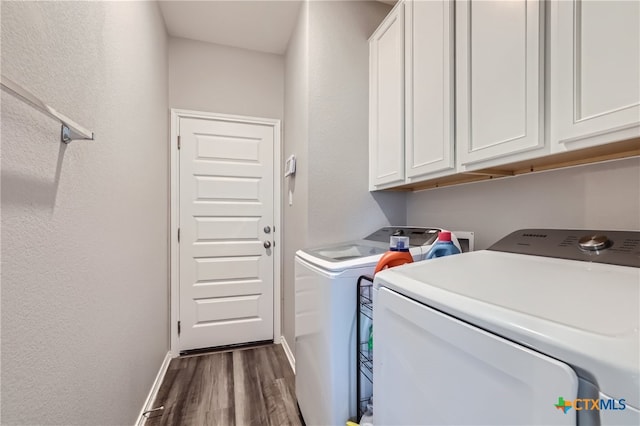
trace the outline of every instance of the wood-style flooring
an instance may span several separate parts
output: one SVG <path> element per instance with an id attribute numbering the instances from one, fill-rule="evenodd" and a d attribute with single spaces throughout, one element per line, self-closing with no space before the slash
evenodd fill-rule
<path id="1" fill-rule="evenodd" d="M 303 425 L 298 413 L 294 387 L 295 383 L 294 375 L 281 345 L 270 344 L 258 347 L 177 358 L 172 360 L 158 393 L 154 407 L 164 406 L 164 409 L 150 414 L 146 422 L 147 426 L 170 425 L 226 425 Z"/>

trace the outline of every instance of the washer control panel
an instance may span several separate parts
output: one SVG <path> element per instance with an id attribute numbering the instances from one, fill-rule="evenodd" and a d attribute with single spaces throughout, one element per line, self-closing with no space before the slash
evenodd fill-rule
<path id="1" fill-rule="evenodd" d="M 383 227 L 366 237 L 365 240 L 379 241 L 380 242 L 389 243 L 391 236 L 408 236 L 410 241 L 410 246 L 421 246 L 434 243 L 433 242 L 437 239 L 440 229 L 419 227 Z"/>
<path id="2" fill-rule="evenodd" d="M 623 266 L 640 267 L 640 232 L 632 231 L 575 230 L 545 229 L 523 229 L 510 234 L 491 246 L 488 250 L 507 252 L 600 263 Z"/>

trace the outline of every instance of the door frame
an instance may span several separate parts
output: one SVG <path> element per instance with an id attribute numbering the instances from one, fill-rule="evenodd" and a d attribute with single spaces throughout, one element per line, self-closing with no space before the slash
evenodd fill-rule
<path id="1" fill-rule="evenodd" d="M 184 118 L 192 118 L 211 119 L 252 124 L 259 124 L 272 126 L 274 130 L 274 181 L 273 195 L 274 199 L 274 227 L 276 227 L 272 235 L 274 244 L 273 251 L 274 270 L 273 275 L 273 336 L 274 343 L 281 343 L 281 292 L 282 278 L 281 273 L 282 237 L 282 217 L 281 213 L 282 175 L 281 164 L 282 152 L 281 129 L 281 120 L 274 119 L 206 112 L 171 108 L 170 163 L 170 231 L 169 236 L 170 246 L 170 352 L 172 357 L 179 357 L 177 324 L 179 317 L 179 289 L 180 285 L 179 266 L 179 247 L 177 238 L 179 219 L 179 162 L 178 151 L 179 119 Z"/>

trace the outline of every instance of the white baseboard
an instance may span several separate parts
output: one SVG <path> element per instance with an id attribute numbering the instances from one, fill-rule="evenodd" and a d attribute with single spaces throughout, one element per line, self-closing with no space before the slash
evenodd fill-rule
<path id="1" fill-rule="evenodd" d="M 170 350 L 166 355 L 161 365 L 157 375 L 153 383 L 150 391 L 140 412 L 135 425 L 140 426 L 144 425 L 146 419 L 143 415 L 143 413 L 153 408 L 153 405 L 160 387 L 167 371 L 172 357 Z"/>
<path id="2" fill-rule="evenodd" d="M 282 335 L 280 344 L 281 344 L 283 348 L 287 358 L 291 366 L 294 373 L 294 375 L 296 370 L 295 367 L 295 359 L 291 350 L 284 336 L 283 337 Z"/>

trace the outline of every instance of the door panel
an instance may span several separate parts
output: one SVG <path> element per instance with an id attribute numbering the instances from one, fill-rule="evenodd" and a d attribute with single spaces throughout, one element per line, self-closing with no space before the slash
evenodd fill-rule
<path id="1" fill-rule="evenodd" d="M 574 20 L 578 25 L 577 31 L 574 31 L 575 46 L 579 48 L 575 55 L 576 63 L 574 70 L 576 81 L 576 96 L 577 106 L 576 117 L 578 121 L 595 116 L 629 108 L 639 105 L 640 83 L 640 28 L 640 2 L 579 2 Z M 632 27 L 635 31 L 629 32 Z"/>
<path id="2" fill-rule="evenodd" d="M 370 190 L 378 189 L 392 183 L 404 181 L 404 27 L 404 4 L 400 4 L 386 17 L 384 22 L 372 36 L 370 40 L 370 89 L 369 112 Z"/>
<path id="3" fill-rule="evenodd" d="M 194 176 L 196 187 L 196 201 L 227 201 L 231 200 L 238 201 L 259 201 L 259 187 L 260 179 L 256 178 L 236 177 L 220 177 Z"/>
<path id="4" fill-rule="evenodd" d="M 445 171 L 453 172 L 455 168 L 453 114 L 454 99 L 453 76 L 453 13 L 454 3 L 446 0 L 436 1 L 412 1 L 405 4 L 406 16 L 405 20 L 406 48 L 405 84 L 406 114 L 406 174 L 409 181 L 417 181 L 429 174 Z"/>
<path id="5" fill-rule="evenodd" d="M 500 4 L 488 2 L 479 2 L 471 3 L 472 17 L 470 32 L 471 45 L 470 60 L 471 95 L 471 127 L 474 136 L 470 141 L 470 151 L 478 150 L 497 144 L 526 137 L 527 87 L 527 15 L 527 2 L 517 1 L 506 7 Z M 500 25 L 498 32 L 495 27 L 498 21 Z"/>
<path id="6" fill-rule="evenodd" d="M 551 24 L 551 47 L 553 55 L 551 66 L 553 105 L 552 126 L 553 150 L 560 151 L 580 148 L 639 136 L 640 131 L 640 3 L 636 1 L 573 1 L 552 2 Z"/>
<path id="7" fill-rule="evenodd" d="M 273 227 L 274 215 L 273 192 L 274 126 L 212 119 L 180 118 L 181 148 L 179 152 L 179 216 L 181 239 L 179 247 L 180 289 L 179 319 L 181 323 L 179 350 L 185 350 L 273 339 L 273 297 L 274 267 L 272 250 L 264 247 L 264 241 L 271 241 L 272 234 L 264 233 L 264 226 Z"/>
<path id="8" fill-rule="evenodd" d="M 543 3 L 534 0 L 504 1 L 476 1 L 462 0 L 456 3 L 456 139 L 458 166 L 466 170 L 487 167 L 480 163 L 537 149 L 544 148 L 542 102 L 544 95 L 543 51 Z"/>
<path id="9" fill-rule="evenodd" d="M 575 409 L 564 413 L 553 407 L 560 395 L 570 401 L 577 397 L 578 381 L 576 374 L 568 365 L 446 315 L 385 288 L 380 288 L 374 304 L 374 395 L 385 403 L 375 406 L 376 423 L 400 425 L 454 425 L 473 424 L 496 425 L 536 424 L 553 425 L 576 425 Z"/>
<path id="10" fill-rule="evenodd" d="M 254 240 L 259 238 L 259 224 L 260 218 L 256 217 L 195 217 L 196 224 L 197 242 L 211 241 L 238 240 Z"/>

